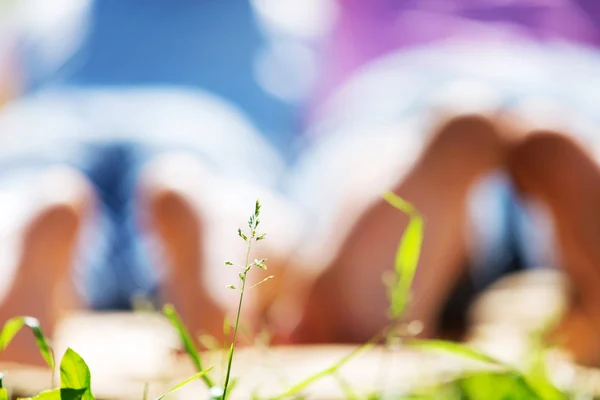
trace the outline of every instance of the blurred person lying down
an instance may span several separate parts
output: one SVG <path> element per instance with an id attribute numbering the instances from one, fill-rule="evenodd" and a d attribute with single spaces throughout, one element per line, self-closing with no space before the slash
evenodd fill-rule
<path id="1" fill-rule="evenodd" d="M 2 239 L 0 323 L 20 314 L 38 317 L 44 329 L 51 334 L 59 316 L 68 309 L 87 307 L 97 310 L 131 310 L 136 296 L 173 303 L 191 329 L 221 336 L 224 311 L 234 307 L 235 297 L 223 287 L 236 281 L 237 272 L 222 263 L 244 252 L 234 229 L 244 225 L 257 197 L 264 203 L 262 220 L 274 238 L 255 248 L 275 266 L 285 257 L 295 232 L 295 211 L 276 190 L 286 165 L 286 149 L 292 133 L 291 106 L 267 94 L 253 79 L 254 58 L 265 42 L 247 1 L 167 3 L 151 0 L 141 4 L 135 1 L 91 2 L 86 23 L 60 23 L 39 42 L 23 43 L 28 91 L 1 110 L 0 121 L 0 223 Z M 42 362 L 30 338 L 21 336 L 0 356 L 0 360 Z M 78 44 L 70 57 L 54 52 L 74 43 Z M 71 28 L 84 26 L 83 33 Z"/>
<path id="2" fill-rule="evenodd" d="M 596 240 L 600 170 L 595 160 L 599 149 L 600 99 L 600 52 L 600 15 L 596 1 L 519 1 L 501 2 L 447 1 L 400 2 L 339 0 L 339 18 L 323 54 L 324 83 L 320 103 L 316 106 L 310 131 L 314 143 L 299 163 L 295 192 L 319 216 L 324 228 L 320 246 L 309 249 L 327 264 L 305 277 L 311 289 L 289 306 L 302 310 L 298 326 L 290 328 L 292 342 L 363 342 L 386 326 L 388 300 L 381 276 L 392 268 L 399 239 L 409 219 L 389 205 L 379 195 L 389 189 L 414 204 L 426 218 L 423 248 L 413 287 L 413 302 L 405 318 L 423 321 L 423 337 L 442 336 L 440 318 L 453 290 L 467 271 L 478 286 L 483 288 L 511 263 L 506 254 L 517 253 L 524 268 L 560 266 L 573 284 L 573 306 L 558 329 L 560 340 L 583 362 L 600 362 L 600 257 Z"/>
<path id="3" fill-rule="evenodd" d="M 227 275 L 221 261 L 231 258 L 229 237 L 257 196 L 264 200 L 265 224 L 274 240 L 261 254 L 287 267 L 279 280 L 271 280 L 273 303 L 267 319 L 277 336 L 297 343 L 366 341 L 386 324 L 387 299 L 381 276 L 392 267 L 396 246 L 408 219 L 378 199 L 388 188 L 415 204 L 427 219 L 424 247 L 414 287 L 415 301 L 406 318 L 423 320 L 427 337 L 440 335 L 438 320 L 451 290 L 470 263 L 488 268 L 475 268 L 483 282 L 491 280 L 506 262 L 500 257 L 511 245 L 521 252 L 527 266 L 550 264 L 551 240 L 533 229 L 547 220 L 519 205 L 509 184 L 544 201 L 557 227 L 557 237 L 565 270 L 574 282 L 582 314 L 595 321 L 596 266 L 584 223 L 593 222 L 594 187 L 553 167 L 564 161 L 573 175 L 597 180 L 598 168 L 572 138 L 594 144 L 596 119 L 598 55 L 584 44 L 594 44 L 595 29 L 588 35 L 577 7 L 567 7 L 575 19 L 552 31 L 553 18 L 566 10 L 518 3 L 468 5 L 457 1 L 452 9 L 438 10 L 439 2 L 382 4 L 378 2 L 340 1 L 338 22 L 325 61 L 324 89 L 307 130 L 311 141 L 290 173 L 286 199 L 275 190 L 284 164 L 279 153 L 238 112 L 206 92 L 160 87 L 148 78 L 129 86 L 116 68 L 100 68 L 94 61 L 70 86 L 53 85 L 12 104 L 1 117 L 4 189 L 13 206 L 1 208 L 14 219 L 26 200 L 33 204 L 25 223 L 22 255 L 9 293 L 0 307 L 0 321 L 16 314 L 35 314 L 51 329 L 56 312 L 78 302 L 67 300 L 58 306 L 71 263 L 83 277 L 84 303 L 98 309 L 130 308 L 133 293 L 154 294 L 174 303 L 191 329 L 220 335 L 223 316 L 236 300 L 222 289 L 236 274 Z M 519 16 L 542 12 L 552 24 L 536 28 Z M 468 240 L 469 211 L 479 216 L 483 208 L 486 221 L 475 220 L 476 238 Z M 404 16 L 406 32 L 382 32 Z M 249 300 L 249 320 L 258 321 L 261 306 Z M 504 173 L 486 182 L 472 195 L 477 181 L 499 170 Z M 415 19 L 415 15 L 454 21 L 448 25 Z M 539 126 L 560 129 L 565 134 L 533 132 Z M 157 274 L 161 253 L 167 260 L 165 269 Z M 29 361 L 25 352 L 3 355 Z M 35 296 L 29 296 L 32 287 L 45 281 Z M 593 343 L 586 343 L 584 355 L 592 356 Z M 361 29 L 360 21 L 375 22 L 370 28 Z M 50 204 L 34 202 L 36 193 Z M 286 263 L 297 243 L 301 249 Z M 564 193 L 582 194 L 565 200 Z M 240 102 L 241 113 L 250 113 Z M 576 25 L 575 37 L 568 33 Z"/>

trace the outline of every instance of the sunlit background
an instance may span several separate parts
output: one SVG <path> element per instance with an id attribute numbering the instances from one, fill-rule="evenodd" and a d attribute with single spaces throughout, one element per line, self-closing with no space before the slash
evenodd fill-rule
<path id="1" fill-rule="evenodd" d="M 15 315 L 34 315 L 63 348 L 76 343 L 100 372 L 101 387 L 132 370 L 151 377 L 178 340 L 152 311 L 172 302 L 194 333 L 223 338 L 223 319 L 235 313 L 239 297 L 226 287 L 239 285 L 238 270 L 223 263 L 268 258 L 269 272 L 259 271 L 251 278 L 262 285 L 247 295 L 244 314 L 252 336 L 269 337 L 275 344 L 362 343 L 388 323 L 388 299 L 381 279 L 393 271 L 397 247 L 410 219 L 381 200 L 388 189 L 414 203 L 426 219 L 423 244 L 407 318 L 418 320 L 422 336 L 503 343 L 489 348 L 508 358 L 523 348 L 524 331 L 536 328 L 568 308 L 574 333 L 565 343 L 579 363 L 600 363 L 600 318 L 597 238 L 600 171 L 595 163 L 600 152 L 600 4 L 592 0 L 436 0 L 0 0 L 0 276 L 0 323 Z M 259 197 L 262 203 L 260 230 L 269 234 L 248 253 L 237 228 L 244 229 Z M 1 361 L 42 364 L 31 339 L 19 337 L 15 345 L 0 355 Z M 132 361 L 139 352 L 146 354 L 143 369 Z M 541 128 L 541 144 L 526 145 Z"/>

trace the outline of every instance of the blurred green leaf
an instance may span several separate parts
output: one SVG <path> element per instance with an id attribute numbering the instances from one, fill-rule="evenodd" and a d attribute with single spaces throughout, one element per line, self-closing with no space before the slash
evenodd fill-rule
<path id="1" fill-rule="evenodd" d="M 86 393 L 86 391 L 82 389 L 68 388 L 61 388 L 60 390 L 59 388 L 60 394 L 60 396 L 61 400 L 83 400 Z"/>
<path id="2" fill-rule="evenodd" d="M 211 370 L 212 370 L 212 366 L 190 377 L 171 388 L 171 389 L 162 395 L 157 398 L 156 400 L 160 400 L 166 396 L 170 394 L 184 386 L 197 379 L 205 377 L 207 373 Z"/>
<path id="3" fill-rule="evenodd" d="M 58 388 L 52 390 L 44 391 L 35 396 L 27 399 L 36 400 L 81 400 L 87 390 L 84 389 L 62 388 Z"/>
<path id="4" fill-rule="evenodd" d="M 465 376 L 456 380 L 454 384 L 461 388 L 462 398 L 469 399 L 504 400 L 516 399 L 521 400 L 539 400 L 539 397 L 525 381 L 522 376 L 512 371 L 507 372 L 479 372 Z"/>
<path id="5" fill-rule="evenodd" d="M 25 326 L 29 327 L 33 333 L 41 355 L 52 370 L 55 368 L 55 364 L 52 350 L 48 343 L 47 339 L 41 330 L 39 322 L 36 318 L 30 317 L 22 316 L 12 318 L 5 323 L 1 333 L 0 331 L 0 352 L 5 350 L 17 333 Z"/>
<path id="6" fill-rule="evenodd" d="M 388 203 L 397 209 L 409 215 L 410 219 L 408 224 L 400 240 L 396 254 L 394 266 L 396 276 L 391 280 L 390 295 L 390 314 L 393 319 L 399 318 L 403 313 L 410 300 L 410 292 L 420 256 L 423 238 L 423 230 L 424 220 L 413 205 L 391 192 L 387 192 L 383 197 Z"/>
<path id="7" fill-rule="evenodd" d="M 397 318 L 401 316 L 405 310 L 411 298 L 411 289 L 416 271 L 421 249 L 423 233 L 423 220 L 419 215 L 411 218 L 407 227 L 401 239 L 397 252 L 395 262 L 395 270 L 398 275 L 398 280 L 397 285 L 392 291 L 391 314 L 393 318 Z"/>
<path id="8" fill-rule="evenodd" d="M 16 317 L 9 320 L 5 323 L 1 332 L 0 333 L 0 352 L 6 349 L 14 337 L 21 329 L 25 324 L 24 317 Z"/>
<path id="9" fill-rule="evenodd" d="M 230 336 L 231 332 L 232 325 L 231 320 L 228 314 L 227 313 L 224 317 L 223 322 L 223 334 L 225 337 Z"/>
<path id="10" fill-rule="evenodd" d="M 164 314 L 177 331 L 181 339 L 188 354 L 192 360 L 196 368 L 199 373 L 206 371 L 202 366 L 202 362 L 197 348 L 192 339 L 192 338 L 184 324 L 182 323 L 181 319 L 171 304 L 166 304 L 163 309 Z M 214 383 L 208 375 L 202 374 L 201 376 L 206 385 L 210 388 L 214 386 Z"/>
<path id="11" fill-rule="evenodd" d="M 545 400 L 564 400 L 567 398 L 551 381 L 547 371 L 544 349 L 540 338 L 533 338 L 534 340 L 530 341 L 528 348 L 528 362 L 529 366 L 526 371 L 525 376 L 531 387 Z"/>
<path id="12" fill-rule="evenodd" d="M 215 350 L 219 350 L 221 349 L 221 345 L 219 341 L 213 336 L 209 334 L 203 334 L 198 336 L 198 341 L 202 347 L 203 347 L 207 350 L 213 351 Z"/>
<path id="13" fill-rule="evenodd" d="M 87 365 L 80 355 L 70 348 L 68 348 L 63 356 L 60 366 L 60 376 L 61 388 L 86 389 L 82 400 L 94 400 L 94 397 L 91 392 L 91 375 Z"/>
<path id="14" fill-rule="evenodd" d="M 410 203 L 399 196 L 392 192 L 386 192 L 383 196 L 384 200 L 397 209 L 407 214 L 413 216 L 411 215 L 419 214 L 417 209 Z"/>

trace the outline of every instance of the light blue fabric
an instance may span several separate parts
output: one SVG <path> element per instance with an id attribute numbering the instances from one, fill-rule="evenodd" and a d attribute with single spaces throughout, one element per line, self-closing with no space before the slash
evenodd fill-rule
<path id="1" fill-rule="evenodd" d="M 58 69 L 48 72 L 38 68 L 46 54 L 32 44 L 23 48 L 29 60 L 29 90 L 34 91 L 40 88 L 71 86 L 79 87 L 116 86 L 122 87 L 173 86 L 205 91 L 226 101 L 243 111 L 259 132 L 286 157 L 290 157 L 295 135 L 300 129 L 296 105 L 287 103 L 265 92 L 255 80 L 255 59 L 267 42 L 260 29 L 248 0 L 93 0 L 82 45 L 72 58 Z"/>

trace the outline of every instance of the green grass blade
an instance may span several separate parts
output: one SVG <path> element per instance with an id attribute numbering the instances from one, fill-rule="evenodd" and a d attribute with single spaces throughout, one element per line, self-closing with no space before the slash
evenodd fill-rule
<path id="1" fill-rule="evenodd" d="M 395 260 L 395 270 L 398 277 L 397 285 L 392 289 L 392 299 L 390 309 L 392 318 L 397 319 L 403 314 L 411 298 L 411 289 L 418 263 L 423 237 L 423 219 L 419 216 L 415 216 L 410 219 L 408 226 L 403 234 L 399 244 Z"/>
<path id="2" fill-rule="evenodd" d="M 270 400 L 282 400 L 297 395 L 316 381 L 335 373 L 343 366 L 350 361 L 361 354 L 371 349 L 380 339 L 380 335 L 377 335 L 375 338 L 364 344 L 345 356 L 329 367 L 314 374 L 293 386 L 280 395 L 271 398 Z"/>
<path id="3" fill-rule="evenodd" d="M 206 371 L 208 371 L 203 368 L 201 358 L 196 346 L 193 341 L 191 336 L 181 320 L 175 309 L 171 304 L 168 304 L 163 307 L 163 312 L 171 324 L 177 331 L 185 347 L 186 351 L 192 360 L 196 368 L 199 373 Z M 206 385 L 210 388 L 214 386 L 214 381 L 207 375 L 203 373 L 202 378 Z"/>
<path id="4" fill-rule="evenodd" d="M 226 393 L 223 389 L 216 387 L 213 388 L 214 392 L 212 393 L 211 394 L 210 400 L 225 400 L 231 396 L 231 392 L 236 388 L 239 382 L 239 378 L 231 378 L 228 384 L 228 389 Z"/>
<path id="5" fill-rule="evenodd" d="M 341 375 L 337 373 L 333 373 L 332 375 L 336 380 L 343 393 L 345 398 L 348 400 L 360 400 L 359 396 L 352 387 Z"/>
<path id="6" fill-rule="evenodd" d="M 231 392 L 236 388 L 239 382 L 239 379 L 237 378 L 232 378 L 228 386 L 227 398 L 228 397 L 229 397 Z M 222 399 L 225 400 L 227 399 Z"/>
<path id="7" fill-rule="evenodd" d="M 391 192 L 388 192 L 382 196 L 387 202 L 395 208 L 409 215 L 410 219 L 408 224 L 400 240 L 395 258 L 394 268 L 396 277 L 390 290 L 390 314 L 393 319 L 399 318 L 404 312 L 410 300 L 410 292 L 420 256 L 423 238 L 423 228 L 424 222 L 423 218 L 418 211 L 413 205 Z"/>
<path id="8" fill-rule="evenodd" d="M 567 398 L 553 383 L 548 373 L 545 354 L 544 335 L 547 330 L 545 326 L 542 330 L 532 333 L 529 339 L 528 349 L 525 364 L 528 365 L 525 369 L 525 376 L 529 383 L 544 400 L 564 400 Z M 549 321 L 548 326 L 550 327 L 553 322 Z"/>
<path id="9" fill-rule="evenodd" d="M 10 343 L 16 334 L 25 326 L 29 327 L 33 333 L 40 353 L 50 368 L 54 370 L 55 366 L 54 357 L 50 346 L 47 339 L 41 330 L 39 322 L 36 318 L 30 317 L 25 317 L 15 317 L 7 321 L 4 325 L 1 333 L 0 331 L 0 352 L 4 350 Z"/>
<path id="10" fill-rule="evenodd" d="M 419 214 L 418 210 L 410 203 L 399 196 L 392 192 L 387 192 L 383 195 L 383 199 L 395 208 L 409 215 L 414 215 Z"/>
<path id="11" fill-rule="evenodd" d="M 91 374 L 87 365 L 80 355 L 70 348 L 68 348 L 63 356 L 60 366 L 60 374 L 61 388 L 86 389 L 83 400 L 94 400 L 94 397 L 91 392 Z"/>
<path id="12" fill-rule="evenodd" d="M 171 388 L 171 389 L 162 395 L 157 398 L 156 400 L 160 400 L 184 386 L 197 379 L 204 377 L 211 369 L 212 371 L 212 367 L 210 367 L 190 377 Z"/>
<path id="13" fill-rule="evenodd" d="M 447 353 L 455 355 L 459 357 L 497 366 L 512 370 L 513 368 L 499 360 L 482 352 L 460 343 L 453 342 L 442 340 L 421 340 L 415 339 L 404 342 L 407 347 L 429 351 L 434 351 Z"/>
<path id="14" fill-rule="evenodd" d="M 227 373 L 224 384 L 224 388 L 228 386 L 228 381 L 230 374 L 232 364 L 233 360 L 234 351 L 235 347 L 235 343 L 231 343 L 230 347 L 229 348 L 228 359 L 227 364 L 228 366 Z"/>

